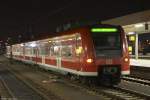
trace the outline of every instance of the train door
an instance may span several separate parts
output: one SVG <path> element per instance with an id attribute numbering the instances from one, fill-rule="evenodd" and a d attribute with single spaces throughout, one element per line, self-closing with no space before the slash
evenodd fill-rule
<path id="1" fill-rule="evenodd" d="M 54 50 L 56 58 L 56 64 L 57 68 L 61 68 L 61 47 L 60 42 L 56 41 L 55 43 Z"/>
<path id="2" fill-rule="evenodd" d="M 61 58 L 62 57 L 58 56 L 56 58 L 56 63 L 58 68 L 61 68 Z"/>

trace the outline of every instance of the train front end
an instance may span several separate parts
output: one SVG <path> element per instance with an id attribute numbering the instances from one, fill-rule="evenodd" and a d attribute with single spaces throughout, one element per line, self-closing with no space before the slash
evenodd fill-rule
<path id="1" fill-rule="evenodd" d="M 98 80 L 101 82 L 99 83 L 112 84 L 118 84 L 120 81 L 120 77 L 123 75 L 127 75 L 130 73 L 129 66 L 129 59 L 127 42 L 125 34 L 122 28 L 118 26 L 110 26 L 105 25 L 103 26 L 95 26 L 90 29 L 91 36 L 92 38 L 94 55 L 95 57 L 94 56 L 95 65 L 97 69 L 98 75 Z"/>

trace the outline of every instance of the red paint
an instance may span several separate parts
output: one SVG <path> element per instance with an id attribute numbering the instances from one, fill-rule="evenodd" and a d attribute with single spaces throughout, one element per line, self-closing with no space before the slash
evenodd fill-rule
<path id="1" fill-rule="evenodd" d="M 45 64 L 52 65 L 56 66 L 56 59 L 45 58 L 47 59 L 45 59 Z"/>

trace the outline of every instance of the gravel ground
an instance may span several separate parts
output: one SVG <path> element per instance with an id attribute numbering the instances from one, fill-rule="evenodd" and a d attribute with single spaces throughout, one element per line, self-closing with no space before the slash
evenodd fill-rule
<path id="1" fill-rule="evenodd" d="M 48 75 L 47 73 L 43 71 L 44 72 L 43 74 L 37 70 L 37 67 L 35 66 L 26 65 L 22 63 L 17 62 L 13 62 L 13 64 L 10 64 L 9 60 L 4 57 L 1 56 L 0 59 L 0 63 L 2 63 L 7 66 L 8 66 L 9 69 L 11 69 L 11 71 L 17 73 L 17 76 L 22 76 L 25 78 L 19 77 L 22 78 L 24 80 L 25 80 L 35 88 L 39 90 L 48 97 L 53 98 L 47 100 L 84 100 L 110 100 L 110 98 L 108 98 L 102 95 L 95 94 L 94 92 L 85 90 L 80 88 L 77 86 L 71 84 L 61 78 L 57 77 L 53 74 L 50 71 Z M 29 68 L 31 67 L 36 67 L 33 69 Z"/>
<path id="2" fill-rule="evenodd" d="M 1 98 L 12 98 L 12 97 L 8 91 L 7 90 L 7 89 L 3 83 L 2 79 L 1 78 L 0 76 L 0 92 Z"/>

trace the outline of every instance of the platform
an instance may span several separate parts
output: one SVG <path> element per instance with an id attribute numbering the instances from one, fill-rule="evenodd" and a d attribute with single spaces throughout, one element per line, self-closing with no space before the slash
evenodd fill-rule
<path id="1" fill-rule="evenodd" d="M 146 67 L 150 67 L 150 59 L 130 59 L 130 65 L 133 66 L 137 66 Z"/>

